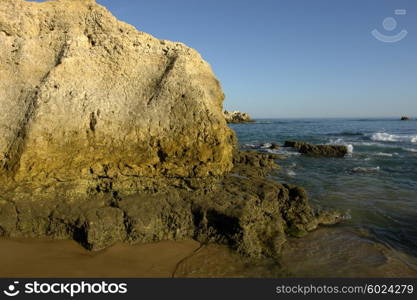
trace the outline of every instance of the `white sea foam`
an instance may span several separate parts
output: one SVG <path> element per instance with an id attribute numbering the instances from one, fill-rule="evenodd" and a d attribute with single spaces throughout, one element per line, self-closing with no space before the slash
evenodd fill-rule
<path id="1" fill-rule="evenodd" d="M 417 135 L 399 135 L 391 134 L 383 132 L 379 132 L 372 134 L 371 139 L 371 140 L 375 141 L 390 142 L 408 142 L 417 143 Z"/>
<path id="2" fill-rule="evenodd" d="M 299 156 L 302 154 L 300 153 L 295 151 L 287 150 L 279 149 L 281 150 L 267 150 L 268 152 L 273 151 L 275 152 L 273 153 L 276 153 L 280 154 L 284 156 Z"/>
<path id="3" fill-rule="evenodd" d="M 380 167 L 378 166 L 376 167 L 356 167 L 351 170 L 354 172 L 375 172 L 380 171 Z"/>
<path id="4" fill-rule="evenodd" d="M 411 148 L 401 148 L 404 150 L 410 152 L 417 153 L 417 149 Z"/>

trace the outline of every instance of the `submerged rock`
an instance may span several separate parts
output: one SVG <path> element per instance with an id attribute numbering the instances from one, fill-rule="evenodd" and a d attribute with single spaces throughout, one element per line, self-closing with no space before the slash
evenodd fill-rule
<path id="1" fill-rule="evenodd" d="M 300 153 L 311 156 L 322 157 L 344 157 L 348 152 L 348 148 L 343 145 L 315 145 L 304 142 L 292 141 L 286 141 L 283 147 L 291 147 L 297 149 Z"/>
<path id="2" fill-rule="evenodd" d="M 247 123 L 254 122 L 251 118 L 248 113 L 237 111 L 230 112 L 225 110 L 224 112 L 224 116 L 226 120 L 227 123 Z"/>

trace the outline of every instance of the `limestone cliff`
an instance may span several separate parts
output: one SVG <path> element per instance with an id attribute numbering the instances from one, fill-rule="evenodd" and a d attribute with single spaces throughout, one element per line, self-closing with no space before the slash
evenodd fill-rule
<path id="1" fill-rule="evenodd" d="M 61 0 L 38 3 L 19 0 L 0 0 L 0 173 L 5 181 L 60 182 L 83 178 L 137 176 L 186 176 L 203 177 L 211 174 L 218 175 L 230 170 L 232 166 L 233 135 L 226 125 L 222 112 L 223 92 L 210 67 L 196 51 L 182 44 L 157 39 L 115 19 L 108 11 L 93 0 Z"/>

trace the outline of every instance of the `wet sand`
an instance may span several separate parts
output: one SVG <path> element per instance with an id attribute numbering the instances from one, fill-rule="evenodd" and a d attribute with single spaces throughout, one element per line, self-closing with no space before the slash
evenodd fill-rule
<path id="1" fill-rule="evenodd" d="M 73 241 L 57 241 L 33 239 L 0 239 L 0 277 L 87 277 L 91 278 L 98 277 L 117 277 L 156 278 L 187 277 L 283 277 L 281 270 L 278 266 L 271 267 L 270 261 L 255 264 L 249 262 L 226 247 L 212 244 L 203 246 L 194 241 L 167 241 L 150 244 L 133 245 L 117 244 L 103 251 L 97 252 L 89 252 Z M 269 267 L 264 267 L 266 262 Z"/>
<path id="2" fill-rule="evenodd" d="M 255 262 L 246 260 L 226 247 L 217 245 L 202 246 L 194 241 L 170 241 L 141 245 L 117 244 L 103 251 L 97 252 L 89 252 L 73 241 L 57 241 L 33 239 L 0 239 L 0 277 L 170 277 L 417 277 L 417 259 L 373 241 L 366 233 L 338 227 L 324 227 L 300 239 L 292 238 L 287 243 L 279 263 L 268 260 Z"/>
<path id="3" fill-rule="evenodd" d="M 199 243 L 192 241 L 172 242 L 168 241 L 159 243 L 134 246 L 123 244 L 117 244 L 103 251 L 97 252 L 89 252 L 73 241 L 57 241 L 26 239 L 0 239 L 0 277 L 7 277 L 171 277 L 178 263 L 200 247 Z"/>

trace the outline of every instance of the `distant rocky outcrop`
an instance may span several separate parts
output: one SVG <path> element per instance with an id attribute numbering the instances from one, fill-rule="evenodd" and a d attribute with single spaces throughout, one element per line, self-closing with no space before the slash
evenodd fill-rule
<path id="1" fill-rule="evenodd" d="M 406 116 L 402 116 L 401 119 L 402 121 L 411 120 L 411 118 Z"/>
<path id="2" fill-rule="evenodd" d="M 226 110 L 224 112 L 224 116 L 225 118 L 227 123 L 247 123 L 254 122 L 251 118 L 248 113 L 237 111 L 230 112 Z"/>
<path id="3" fill-rule="evenodd" d="M 291 147 L 297 149 L 300 153 L 311 156 L 322 157 L 344 157 L 348 152 L 348 148 L 343 145 L 315 145 L 304 142 L 292 141 L 286 141 L 283 147 Z"/>
<path id="4" fill-rule="evenodd" d="M 243 254 L 254 257 L 277 257 L 287 235 L 297 236 L 314 229 L 321 223 L 330 224 L 339 221 L 341 216 L 336 212 L 317 213 L 309 205 L 303 188 L 271 182 L 264 177 L 276 167 L 273 155 L 238 151 L 234 132 L 228 128 L 222 109 L 224 96 L 220 84 L 209 66 L 196 51 L 183 44 L 157 39 L 115 19 L 108 11 L 93 0 L 60 0 L 37 3 L 20 0 L 0 0 L 0 236 L 74 239 L 90 250 L 100 250 L 117 242 L 140 243 L 164 240 L 195 239 L 202 242 L 214 241 L 227 244 Z M 238 114 L 232 120 L 251 120 L 246 114 Z"/>

